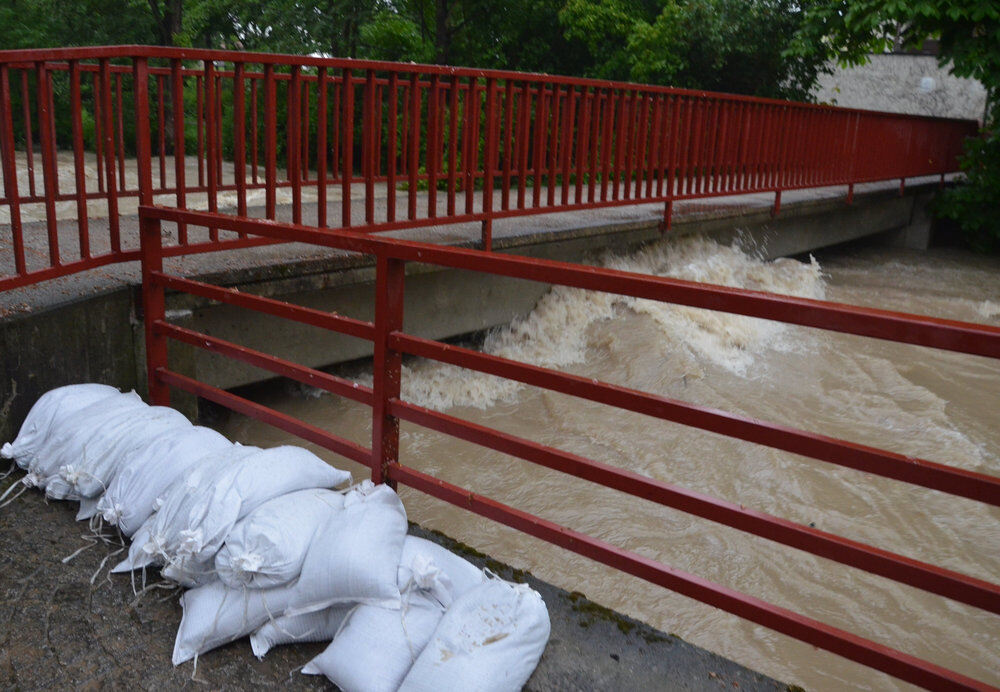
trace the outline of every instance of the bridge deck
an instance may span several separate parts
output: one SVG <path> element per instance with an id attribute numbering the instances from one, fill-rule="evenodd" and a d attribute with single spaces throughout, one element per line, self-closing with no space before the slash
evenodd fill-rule
<path id="1" fill-rule="evenodd" d="M 494 247 L 501 250 L 552 239 L 654 226 L 663 218 L 663 204 L 656 203 L 526 216 L 495 220 L 493 227 Z M 306 263 L 327 263 L 342 253 L 311 246 L 290 244 L 190 255 L 168 260 L 168 270 L 190 277 L 209 276 L 230 284 L 267 273 L 268 268 Z M 139 262 L 125 262 L 0 293 L 0 319 L 42 309 L 140 282 Z M 677 230 L 699 221 L 729 218 L 736 227 L 740 218 L 769 212 L 775 200 L 771 192 L 676 202 L 672 218 Z M 438 243 L 475 245 L 481 239 L 479 222 L 432 226 L 386 233 L 390 236 Z M 784 191 L 781 214 L 788 215 L 812 202 L 846 199 L 845 186 Z M 47 266 L 48 250 L 44 222 L 36 221 L 25 224 L 26 252 L 29 268 Z M 75 259 L 77 228 L 75 218 L 64 218 L 59 226 L 60 244 L 65 262 Z M 108 251 L 107 219 L 97 216 L 90 219 L 92 251 L 96 256 Z M 121 215 L 121 235 L 123 248 L 138 248 L 138 216 Z M 2 251 L 9 236 L 0 224 L 0 275 L 13 273 L 12 253 Z M 899 188 L 895 181 L 856 185 L 857 200 L 869 193 L 890 191 Z M 352 205 L 352 217 L 358 225 L 364 220 L 365 204 L 363 194 L 357 194 Z M 316 219 L 316 204 L 303 204 L 303 224 L 312 225 Z M 376 197 L 375 219 L 385 219 L 385 190 Z M 291 204 L 277 206 L 277 220 L 291 222 Z M 939 181 L 937 177 L 910 179 L 907 184 L 910 188 Z M 330 218 L 341 210 L 339 197 L 329 201 Z M 405 195 L 397 198 L 398 218 L 405 218 Z M 263 207 L 250 207 L 248 215 L 263 217 Z M 189 208 L 204 208 L 204 200 L 190 199 Z M 419 194 L 420 210 L 426 209 L 426 191 Z M 219 208 L 224 213 L 235 213 L 234 208 Z M 495 203 L 498 209 L 501 193 L 497 191 Z M 168 205 L 172 202 L 167 198 L 155 200 Z"/>

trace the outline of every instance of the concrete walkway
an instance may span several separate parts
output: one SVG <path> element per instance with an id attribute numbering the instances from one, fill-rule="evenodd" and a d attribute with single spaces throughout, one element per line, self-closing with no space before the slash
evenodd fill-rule
<path id="1" fill-rule="evenodd" d="M 137 604 L 128 575 L 107 575 L 108 568 L 121 556 L 104 559 L 119 546 L 97 543 L 66 564 L 62 560 L 87 543 L 87 525 L 74 522 L 76 503 L 46 502 L 40 493 L 31 489 L 0 512 L 0 688 L 20 691 L 59 689 L 209 689 L 232 690 L 274 688 L 303 690 L 334 689 L 324 678 L 300 675 L 296 670 L 326 647 L 317 643 L 277 647 L 260 662 L 253 655 L 246 638 L 199 657 L 196 683 L 190 662 L 174 669 L 170 661 L 174 638 L 181 615 L 177 592 L 151 590 Z M 526 689 L 539 691 L 570 690 L 782 690 L 784 685 L 639 622 L 597 606 L 580 594 L 567 592 L 491 560 L 438 534 L 412 526 L 410 531 L 435 541 L 512 581 L 526 581 L 542 594 L 550 613 L 552 632 L 548 647 Z M 0 483 L 0 493 L 24 475 L 18 470 Z M 148 575 L 148 583 L 158 580 L 156 573 Z"/>

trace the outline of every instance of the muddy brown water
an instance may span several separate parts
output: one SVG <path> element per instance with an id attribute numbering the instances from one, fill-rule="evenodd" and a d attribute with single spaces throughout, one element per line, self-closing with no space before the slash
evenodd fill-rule
<path id="1" fill-rule="evenodd" d="M 1000 476 L 1000 362 L 982 358 L 574 290 L 553 289 L 532 313 L 485 339 L 484 350 L 541 365 L 990 474 Z M 666 422 L 436 364 L 415 361 L 404 371 L 404 398 L 546 444 L 994 582 L 1000 581 L 1000 509 Z M 1000 618 L 989 613 L 502 455 L 404 423 L 401 435 L 401 462 L 635 552 L 1000 686 Z M 865 668 L 404 488 L 400 490 L 411 519 L 444 532 L 502 560 L 779 679 L 814 689 L 907 689 L 904 684 Z M 749 252 L 692 239 L 659 244 L 629 257 L 605 257 L 599 261 L 621 268 L 970 321 L 1000 325 L 1000 262 L 952 250 L 918 252 L 858 247 L 825 252 L 813 261 L 760 262 Z M 366 445 L 370 444 L 370 410 L 314 391 L 288 388 L 265 395 L 269 405 Z M 234 415 L 224 431 L 240 441 L 271 445 L 293 441 L 280 431 Z M 363 478 L 367 469 L 315 450 Z"/>

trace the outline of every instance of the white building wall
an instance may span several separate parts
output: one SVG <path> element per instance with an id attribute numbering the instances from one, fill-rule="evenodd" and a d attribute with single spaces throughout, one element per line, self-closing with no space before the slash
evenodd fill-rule
<path id="1" fill-rule="evenodd" d="M 835 68 L 833 74 L 820 76 L 816 97 L 819 102 L 855 108 L 981 120 L 985 109 L 986 92 L 983 86 L 976 80 L 955 77 L 938 66 L 936 57 L 927 55 L 882 54 L 872 55 L 869 64 L 850 68 Z"/>

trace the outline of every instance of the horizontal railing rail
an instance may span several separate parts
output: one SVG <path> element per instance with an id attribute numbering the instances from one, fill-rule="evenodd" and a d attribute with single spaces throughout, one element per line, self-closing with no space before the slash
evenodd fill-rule
<path id="1" fill-rule="evenodd" d="M 772 447 L 827 462 L 1000 506 L 1000 478 L 882 450 L 506 359 L 406 334 L 402 329 L 406 263 L 428 264 L 649 299 L 1000 359 L 1000 328 L 591 267 L 207 213 L 143 206 L 142 210 L 143 295 L 150 394 L 154 403 L 167 404 L 171 387 L 197 395 L 292 433 L 369 467 L 375 482 L 403 483 L 433 496 L 638 577 L 915 684 L 934 689 L 992 689 L 989 685 L 862 637 L 676 569 L 438 479 L 400 462 L 399 421 L 405 421 L 493 450 L 991 612 L 1000 615 L 1000 585 L 654 479 L 409 403 L 400 398 L 401 359 L 404 354 L 420 356 Z M 308 243 L 373 256 L 376 265 L 375 314 L 372 322 L 347 318 L 170 275 L 163 271 L 163 222 L 218 230 L 277 241 Z M 368 340 L 374 344 L 373 383 L 371 388 L 167 322 L 164 295 L 169 288 Z M 170 369 L 167 359 L 167 341 L 176 340 L 343 396 L 372 407 L 372 443 L 370 449 Z"/>
<path id="2" fill-rule="evenodd" d="M 849 200 L 856 183 L 954 173 L 964 138 L 976 134 L 975 122 L 865 111 L 724 94 L 517 72 L 312 57 L 136 46 L 0 52 L 0 291 L 136 257 L 139 246 L 135 215 L 138 204 L 158 203 L 372 233 L 445 224 L 480 223 L 482 247 L 491 249 L 493 221 L 526 215 L 636 204 L 661 204 L 667 226 L 674 201 L 760 192 L 774 193 L 777 212 L 782 190 L 847 185 Z M 170 243 L 175 253 L 246 247 L 269 241 L 207 227 L 192 235 L 182 223 Z"/>

